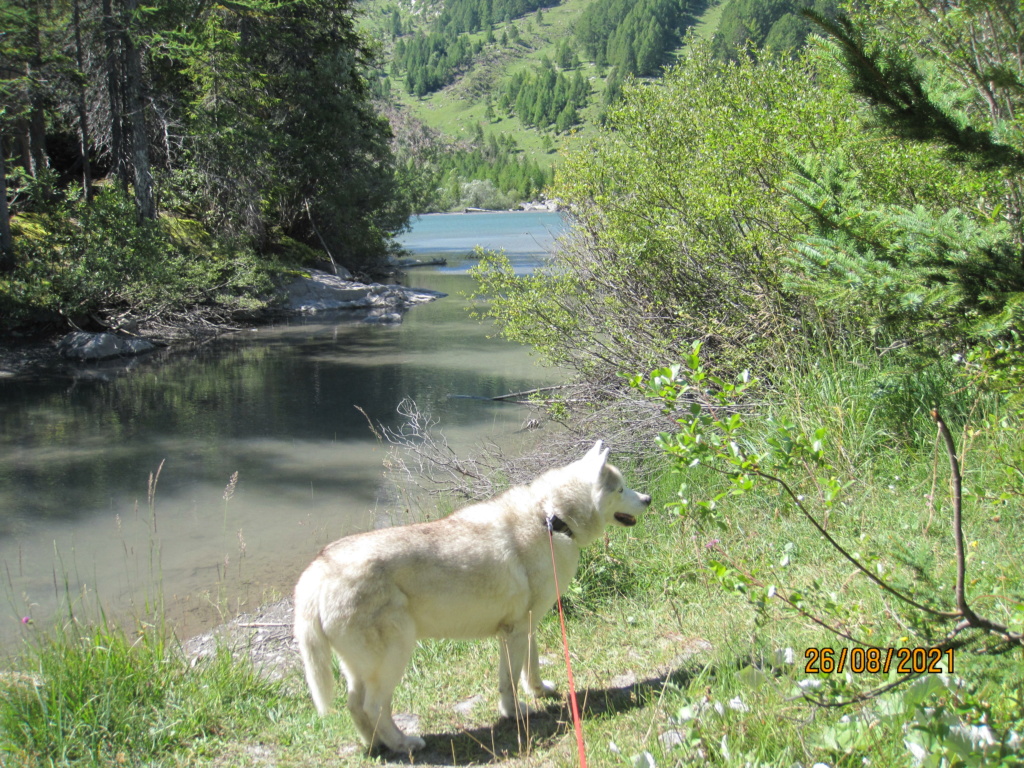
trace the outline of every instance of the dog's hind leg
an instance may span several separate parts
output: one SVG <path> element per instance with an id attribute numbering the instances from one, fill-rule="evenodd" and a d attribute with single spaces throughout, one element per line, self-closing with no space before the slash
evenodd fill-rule
<path id="1" fill-rule="evenodd" d="M 346 668 L 345 673 L 348 686 L 347 699 L 347 707 L 354 723 L 363 741 L 368 747 L 373 748 L 375 741 L 375 725 L 367 715 L 365 710 L 366 688 L 365 683 Z"/>
<path id="2" fill-rule="evenodd" d="M 412 655 L 415 645 L 415 634 L 410 626 L 408 630 L 389 637 L 387 646 L 372 649 L 364 645 L 360 658 L 361 712 L 353 710 L 353 699 L 349 703 L 353 718 L 370 747 L 381 744 L 394 751 L 406 753 L 423 748 L 426 743 L 418 737 L 403 734 L 394 723 L 392 716 L 392 702 L 393 694 Z"/>

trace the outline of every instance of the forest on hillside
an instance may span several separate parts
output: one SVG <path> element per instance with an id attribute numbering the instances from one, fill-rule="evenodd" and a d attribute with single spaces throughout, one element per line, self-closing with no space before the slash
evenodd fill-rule
<path id="1" fill-rule="evenodd" d="M 517 115 L 524 127 L 563 132 L 578 124 L 585 100 L 556 93 L 547 71 L 552 61 L 563 74 L 578 68 L 581 61 L 591 62 L 602 76 L 610 77 L 605 105 L 612 103 L 622 82 L 631 77 L 656 78 L 678 56 L 685 34 L 709 7 L 703 0 L 594 0 L 582 6 L 572 24 L 572 32 L 552 44 L 539 63 L 523 68 L 512 65 L 502 82 L 491 85 L 491 101 L 503 100 L 505 111 Z M 535 59 L 536 35 L 544 25 L 544 11 L 559 3 L 541 3 L 536 0 L 458 0 L 444 3 L 437 13 L 402 13 L 396 5 L 385 11 L 382 31 L 390 37 L 388 79 L 401 83 L 406 93 L 421 100 L 465 78 L 481 61 Z M 812 23 L 801 14 L 806 8 L 828 17 L 834 16 L 838 0 L 731 0 L 725 3 L 712 37 L 715 57 L 733 61 L 746 49 L 764 49 L 778 54 L 795 55 L 811 32 Z M 532 72 L 535 87 L 528 89 L 529 104 L 517 103 L 524 72 Z"/>
<path id="2" fill-rule="evenodd" d="M 654 76 L 668 59 L 668 54 L 679 42 L 692 18 L 689 14 L 693 0 L 597 0 L 586 8 L 580 17 L 575 37 L 585 56 L 600 66 L 616 67 L 621 75 Z"/>
<path id="3" fill-rule="evenodd" d="M 710 9 L 702 0 L 642 0 L 593 0 L 573 9 L 571 24 L 550 26 L 546 16 L 558 3 L 538 3 L 534 0 L 499 3 L 494 0 L 459 0 L 424 8 L 382 2 L 371 9 L 375 31 L 385 36 L 385 60 L 372 84 L 377 97 L 388 102 L 403 101 L 400 90 L 413 99 L 411 110 L 416 113 L 420 104 L 429 111 L 453 98 L 465 108 L 481 108 L 484 128 L 511 116 L 519 126 L 501 125 L 522 141 L 525 132 L 537 132 L 545 152 L 552 152 L 565 136 L 589 123 L 603 124 L 630 78 L 655 78 L 677 58 L 687 31 Z M 467 163 L 435 147 L 428 161 L 406 162 L 407 173 L 424 177 L 415 181 L 418 210 L 431 210 L 460 198 L 458 185 L 475 181 L 494 185 L 489 198 L 502 206 L 529 189 L 529 197 L 540 195 L 542 187 L 502 186 L 517 158 L 503 154 L 511 144 L 501 144 L 498 156 L 488 150 L 472 125 L 459 125 L 459 135 L 446 138 L 454 146 L 467 142 L 464 130 L 470 130 L 472 151 L 487 159 L 481 164 Z M 801 14 L 808 0 L 729 0 L 721 11 L 721 21 L 712 37 L 715 57 L 733 61 L 746 49 L 766 49 L 774 55 L 797 55 L 812 26 Z M 816 10 L 827 16 L 834 15 L 835 0 L 817 0 Z M 454 177 L 475 165 L 477 177 Z M 468 84 L 473 96 L 468 98 L 461 84 Z M 540 178 L 530 170 L 525 177 Z"/>
<path id="4" fill-rule="evenodd" d="M 153 7 L 134 0 L 74 0 L 62 3 L 0 1 L 0 95 L 0 158 L 4 165 L 0 297 L 5 323 L 34 322 L 65 316 L 84 322 L 104 306 L 116 305 L 126 312 L 159 311 L 159 304 L 207 303 L 253 296 L 266 286 L 267 255 L 316 248 L 354 269 L 372 271 L 388 254 L 392 235 L 406 224 L 409 210 L 390 145 L 391 130 L 372 105 L 366 75 L 374 56 L 357 34 L 352 0 L 242 0 L 228 4 L 196 0 L 169 0 Z"/>
<path id="5" fill-rule="evenodd" d="M 571 76 L 562 71 L 557 71 L 549 60 L 545 59 L 537 72 L 521 70 L 513 74 L 507 81 L 499 100 L 499 108 L 517 115 L 522 125 L 543 128 L 554 125 L 556 132 L 564 133 L 579 122 L 579 112 L 588 104 L 591 88 L 578 69 Z"/>
<path id="6" fill-rule="evenodd" d="M 414 29 L 403 23 L 396 8 L 392 13 L 390 31 L 394 39 L 392 75 L 403 75 L 406 92 L 421 98 L 450 84 L 469 67 L 485 46 L 513 47 L 520 43 L 520 31 L 511 21 L 535 10 L 540 24 L 545 5 L 533 0 L 519 0 L 501 3 L 490 0 L 460 0 L 447 4 L 433 21 Z M 589 60 L 601 66 L 615 66 L 623 75 L 654 76 L 669 59 L 669 53 L 679 42 L 688 25 L 693 21 L 688 3 L 683 0 L 594 0 L 581 14 L 572 46 Z"/>
<path id="7" fill-rule="evenodd" d="M 825 18 L 833 18 L 840 7 L 840 0 L 730 0 L 725 7 L 713 40 L 713 51 L 717 58 L 724 60 L 736 60 L 746 48 L 763 49 L 780 53 L 798 51 L 809 35 L 817 29 L 814 23 L 801 12 L 807 9 Z"/>

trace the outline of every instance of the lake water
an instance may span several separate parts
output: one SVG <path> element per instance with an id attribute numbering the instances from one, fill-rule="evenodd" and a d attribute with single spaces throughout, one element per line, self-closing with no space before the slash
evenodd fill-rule
<path id="1" fill-rule="evenodd" d="M 411 269 L 404 283 L 447 293 L 446 298 L 412 309 L 398 326 L 363 324 L 344 314 L 299 318 L 121 364 L 94 364 L 26 378 L 0 379 L 0 648 L 16 650 L 18 635 L 41 631 L 70 600 L 84 614 L 100 606 L 112 616 L 143 615 L 154 602 L 162 602 L 180 637 L 199 631 L 224 617 L 290 592 L 296 578 L 320 547 L 342 534 L 407 518 L 407 513 L 382 495 L 386 449 L 376 440 L 366 419 L 397 429 L 403 421 L 395 409 L 408 396 L 436 418 L 451 444 L 465 447 L 484 440 L 515 441 L 528 414 L 519 406 L 451 395 L 495 396 L 558 381 L 559 372 L 536 367 L 526 348 L 494 338 L 494 327 L 469 317 L 472 259 L 465 258 L 475 245 L 504 249 L 522 272 L 539 263 L 563 225 L 557 213 L 432 215 L 418 219 L 403 241 L 418 258 L 443 253 L 447 267 Z"/>
<path id="2" fill-rule="evenodd" d="M 545 212 L 525 212 L 521 213 L 484 213 L 428 215 L 413 220 L 413 230 L 404 239 L 404 246 L 418 256 L 429 254 L 456 258 L 450 269 L 459 270 L 467 263 L 458 258 L 472 253 L 476 247 L 493 250 L 503 250 L 516 268 L 529 269 L 536 263 L 535 255 L 549 253 L 555 240 L 565 229 L 565 222 L 560 214 Z"/>

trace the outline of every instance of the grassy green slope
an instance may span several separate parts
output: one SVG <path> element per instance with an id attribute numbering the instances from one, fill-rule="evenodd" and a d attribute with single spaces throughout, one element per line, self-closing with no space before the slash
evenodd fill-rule
<path id="1" fill-rule="evenodd" d="M 584 135 L 593 130 L 600 113 L 607 72 L 590 62 L 583 62 L 581 66 L 593 89 L 590 105 L 581 112 L 582 122 L 572 133 L 564 134 L 524 127 L 517 119 L 501 113 L 496 107 L 504 82 L 517 69 L 537 67 L 545 56 L 554 61 L 557 45 L 564 39 L 572 39 L 575 23 L 581 12 L 594 0 L 564 0 L 557 5 L 543 10 L 543 20 L 539 24 L 534 13 L 494 27 L 494 36 L 499 42 L 484 45 L 482 53 L 455 83 L 422 99 L 407 94 L 399 79 L 393 78 L 392 92 L 399 104 L 429 126 L 456 140 L 470 140 L 480 123 L 486 133 L 511 135 L 528 156 L 542 162 L 557 162 L 557 151 L 569 136 Z M 372 37 L 383 42 L 385 69 L 390 70 L 390 53 L 393 43 L 389 30 L 389 21 L 392 10 L 398 8 L 405 24 L 424 29 L 440 7 L 441 3 L 428 4 L 415 15 L 411 14 L 408 4 L 391 0 L 366 0 L 362 5 L 364 27 Z M 696 19 L 695 30 L 702 39 L 713 35 L 726 0 L 721 3 L 710 3 Z M 520 38 L 517 43 L 501 44 L 502 33 L 509 31 L 509 26 L 516 26 Z M 488 95 L 495 106 L 495 118 L 489 122 L 485 116 Z M 471 37 L 484 43 L 484 33 Z"/>

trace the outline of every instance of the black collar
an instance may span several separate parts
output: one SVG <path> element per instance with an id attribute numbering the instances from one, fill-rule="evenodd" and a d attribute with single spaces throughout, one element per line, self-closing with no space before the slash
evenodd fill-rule
<path id="1" fill-rule="evenodd" d="M 573 531 L 566 522 L 557 516 L 552 515 L 545 520 L 545 526 L 551 533 L 564 533 L 571 538 L 574 536 Z"/>

